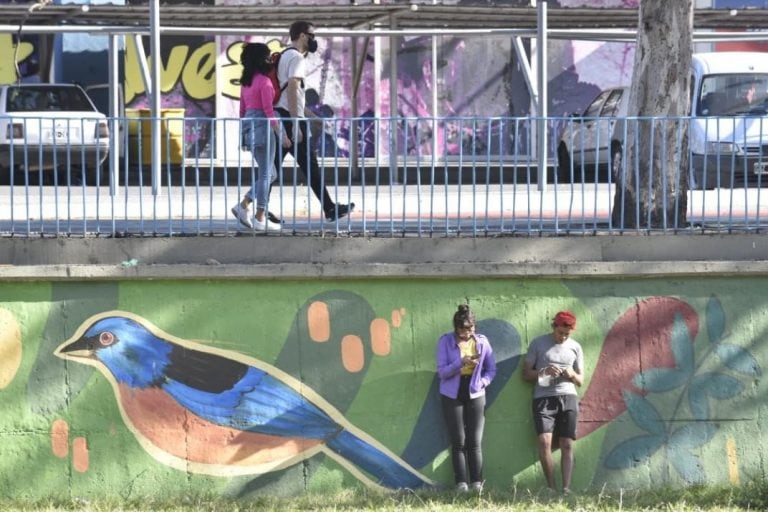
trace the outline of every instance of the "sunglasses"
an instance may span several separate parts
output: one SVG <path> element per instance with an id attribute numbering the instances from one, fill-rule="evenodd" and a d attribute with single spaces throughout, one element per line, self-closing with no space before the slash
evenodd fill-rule
<path id="1" fill-rule="evenodd" d="M 308 38 L 312 40 L 315 39 L 316 34 L 312 33 L 305 32 L 304 34 L 308 36 Z"/>

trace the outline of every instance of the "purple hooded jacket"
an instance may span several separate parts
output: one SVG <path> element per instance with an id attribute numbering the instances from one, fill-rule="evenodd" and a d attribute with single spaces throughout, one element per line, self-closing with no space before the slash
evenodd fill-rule
<path id="1" fill-rule="evenodd" d="M 439 390 L 442 395 L 454 399 L 458 397 L 462 364 L 460 351 L 454 333 L 450 332 L 442 335 L 438 341 L 436 353 L 437 370 L 440 381 Z M 476 347 L 479 355 L 478 363 L 473 372 L 469 386 L 470 398 L 476 398 L 485 395 L 485 389 L 493 379 L 496 373 L 496 365 L 491 345 L 484 335 L 475 332 Z"/>

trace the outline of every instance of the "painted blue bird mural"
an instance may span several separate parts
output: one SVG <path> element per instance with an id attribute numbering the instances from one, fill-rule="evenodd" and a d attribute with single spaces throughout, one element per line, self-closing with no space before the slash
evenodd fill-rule
<path id="1" fill-rule="evenodd" d="M 73 336 L 54 351 L 58 357 L 96 367 L 111 383 L 124 421 L 146 451 L 159 461 L 179 470 L 221 476 L 265 473 L 289 466 L 321 452 L 326 453 L 366 484 L 391 489 L 429 487 L 432 483 L 370 436 L 354 426 L 336 409 L 314 391 L 286 373 L 261 361 L 230 351 L 219 349 L 169 335 L 139 316 L 124 311 L 111 311 L 93 316 L 84 322 Z"/>

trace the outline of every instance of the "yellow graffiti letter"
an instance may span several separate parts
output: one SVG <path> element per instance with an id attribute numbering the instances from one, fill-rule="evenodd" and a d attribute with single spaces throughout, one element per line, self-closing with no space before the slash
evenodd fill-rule
<path id="1" fill-rule="evenodd" d="M 187 95 L 197 100 L 203 100 L 211 98 L 215 95 L 215 89 L 216 83 L 215 76 L 216 54 L 216 46 L 214 42 L 208 42 L 195 49 L 184 68 L 182 76 L 182 84 Z"/>
<path id="2" fill-rule="evenodd" d="M 13 38 L 11 34 L 0 34 L 0 84 L 7 84 L 15 82 L 18 78 L 15 64 L 13 60 L 15 46 L 13 42 Z M 16 57 L 16 61 L 20 63 L 30 56 L 34 51 L 34 46 L 28 42 L 21 42 Z"/>

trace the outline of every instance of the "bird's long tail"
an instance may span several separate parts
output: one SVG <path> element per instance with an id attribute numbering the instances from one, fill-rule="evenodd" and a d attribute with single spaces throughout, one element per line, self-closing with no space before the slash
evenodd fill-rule
<path id="1" fill-rule="evenodd" d="M 396 489 L 406 488 L 413 489 L 431 485 L 432 483 L 395 455 L 375 446 L 369 442 L 346 430 L 342 430 L 339 434 L 329 440 L 326 444 L 328 449 L 366 472 L 374 482 L 385 487 Z"/>

